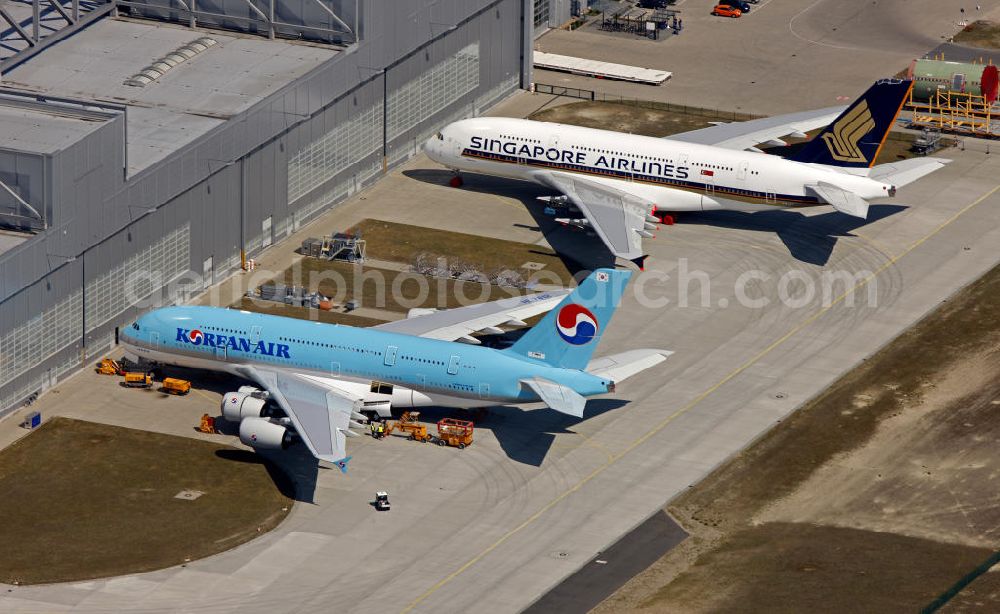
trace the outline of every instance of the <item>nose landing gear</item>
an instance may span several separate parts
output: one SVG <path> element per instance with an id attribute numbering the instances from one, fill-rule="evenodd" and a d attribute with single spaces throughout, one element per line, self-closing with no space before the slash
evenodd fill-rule
<path id="1" fill-rule="evenodd" d="M 454 188 L 458 188 L 462 187 L 463 183 L 464 183 L 462 177 L 457 172 L 449 179 L 449 186 Z"/>

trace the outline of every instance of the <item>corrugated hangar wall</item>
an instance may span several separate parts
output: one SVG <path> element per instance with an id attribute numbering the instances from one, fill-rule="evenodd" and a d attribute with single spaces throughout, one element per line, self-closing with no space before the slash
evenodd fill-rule
<path id="1" fill-rule="evenodd" d="M 0 416 L 70 371 L 93 362 L 113 344 L 116 330 L 153 306 L 180 300 L 230 275 L 239 268 L 241 247 L 250 256 L 292 232 L 309 219 L 382 176 L 384 160 L 389 169 L 419 150 L 420 144 L 446 122 L 479 113 L 521 85 L 525 42 L 524 13 L 530 30 L 531 0 L 425 0 L 405 6 L 371 0 L 363 3 L 362 41 L 260 103 L 156 165 L 125 179 L 122 120 L 115 120 L 52 159 L 55 209 L 48 231 L 0 256 Z"/>

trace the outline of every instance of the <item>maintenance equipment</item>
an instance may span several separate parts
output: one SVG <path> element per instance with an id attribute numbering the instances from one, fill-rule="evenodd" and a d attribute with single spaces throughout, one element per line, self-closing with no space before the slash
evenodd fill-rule
<path id="1" fill-rule="evenodd" d="M 438 422 L 438 436 L 437 441 L 438 445 L 446 445 L 463 449 L 467 446 L 472 444 L 473 438 L 474 425 L 472 421 L 449 418 L 445 418 Z"/>
<path id="2" fill-rule="evenodd" d="M 388 493 L 384 491 L 378 491 L 374 502 L 374 506 L 377 511 L 390 511 L 390 504 L 388 498 Z"/>
<path id="3" fill-rule="evenodd" d="M 106 357 L 96 364 L 95 370 L 98 374 L 113 375 L 121 375 L 125 372 L 120 365 L 111 358 Z"/>
<path id="4" fill-rule="evenodd" d="M 929 155 L 941 147 L 941 141 L 942 135 L 940 129 L 932 128 L 924 128 L 921 135 L 914 140 L 911 151 L 919 155 Z"/>
<path id="5" fill-rule="evenodd" d="M 191 383 L 187 380 L 175 378 L 165 378 L 162 383 L 161 391 L 168 394 L 179 395 L 183 395 L 188 394 L 191 388 Z"/>
<path id="6" fill-rule="evenodd" d="M 416 441 L 427 442 L 433 438 L 427 431 L 427 426 L 419 422 L 420 413 L 415 411 L 406 411 L 402 415 L 399 421 L 374 422 L 370 425 L 373 438 L 380 439 L 386 437 L 396 430 L 409 433 L 408 439 Z"/>
<path id="7" fill-rule="evenodd" d="M 995 64 L 963 64 L 935 59 L 916 60 L 910 67 L 908 74 L 914 81 L 906 107 L 914 112 L 909 128 L 935 128 L 943 132 L 967 135 L 982 138 L 997 138 L 1000 132 L 995 121 L 997 114 L 993 106 L 1000 94 L 1000 71 Z"/>
<path id="8" fill-rule="evenodd" d="M 128 387 L 145 388 L 152 388 L 152 377 L 150 373 L 134 372 L 127 372 L 125 375 L 124 385 Z"/>
<path id="9" fill-rule="evenodd" d="M 199 432 L 210 434 L 214 434 L 218 432 L 215 426 L 215 418 L 210 416 L 206 412 L 201 418 L 200 424 L 198 428 Z"/>
<path id="10" fill-rule="evenodd" d="M 303 241 L 299 252 L 304 255 L 327 260 L 338 260 L 362 263 L 365 258 L 365 243 L 359 232 L 352 235 L 337 233 L 330 237 L 314 238 L 309 238 Z"/>

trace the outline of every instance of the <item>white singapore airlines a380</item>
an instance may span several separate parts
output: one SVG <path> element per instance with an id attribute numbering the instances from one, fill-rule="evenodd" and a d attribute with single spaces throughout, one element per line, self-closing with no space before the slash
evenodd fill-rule
<path id="1" fill-rule="evenodd" d="M 593 229 L 614 255 L 631 260 L 641 268 L 645 259 L 641 244 L 667 212 L 721 209 L 759 210 L 768 208 L 831 205 L 839 212 L 866 219 L 870 200 L 895 196 L 896 189 L 942 167 L 948 160 L 937 158 L 917 158 L 872 166 L 913 83 L 907 80 L 880 80 L 851 105 L 734 123 L 722 123 L 706 128 L 660 138 L 521 119 L 484 117 L 453 122 L 425 144 L 426 153 L 435 161 L 457 172 L 466 171 L 531 181 L 561 192 L 561 196 L 541 198 L 554 206 L 582 213 L 582 218 L 556 218 L 566 224 Z M 784 145 L 783 136 L 806 138 L 806 132 L 826 125 L 825 129 L 789 159 L 763 153 L 757 145 Z"/>

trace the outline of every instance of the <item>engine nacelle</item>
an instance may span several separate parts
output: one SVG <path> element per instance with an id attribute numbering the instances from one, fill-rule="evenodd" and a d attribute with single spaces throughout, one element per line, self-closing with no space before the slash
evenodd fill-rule
<path id="1" fill-rule="evenodd" d="M 241 387 L 236 391 L 239 393 L 245 393 L 253 397 L 260 399 L 266 400 L 270 398 L 269 392 L 261 390 L 255 387 L 246 385 Z"/>
<path id="2" fill-rule="evenodd" d="M 241 420 L 239 428 L 239 437 L 242 444 L 261 449 L 287 449 L 292 441 L 292 433 L 286 427 L 263 418 L 252 417 Z"/>
<path id="3" fill-rule="evenodd" d="M 221 408 L 223 416 L 227 421 L 234 422 L 239 422 L 249 418 L 260 418 L 264 413 L 266 402 L 264 399 L 258 398 L 245 392 L 229 392 L 222 398 Z"/>

